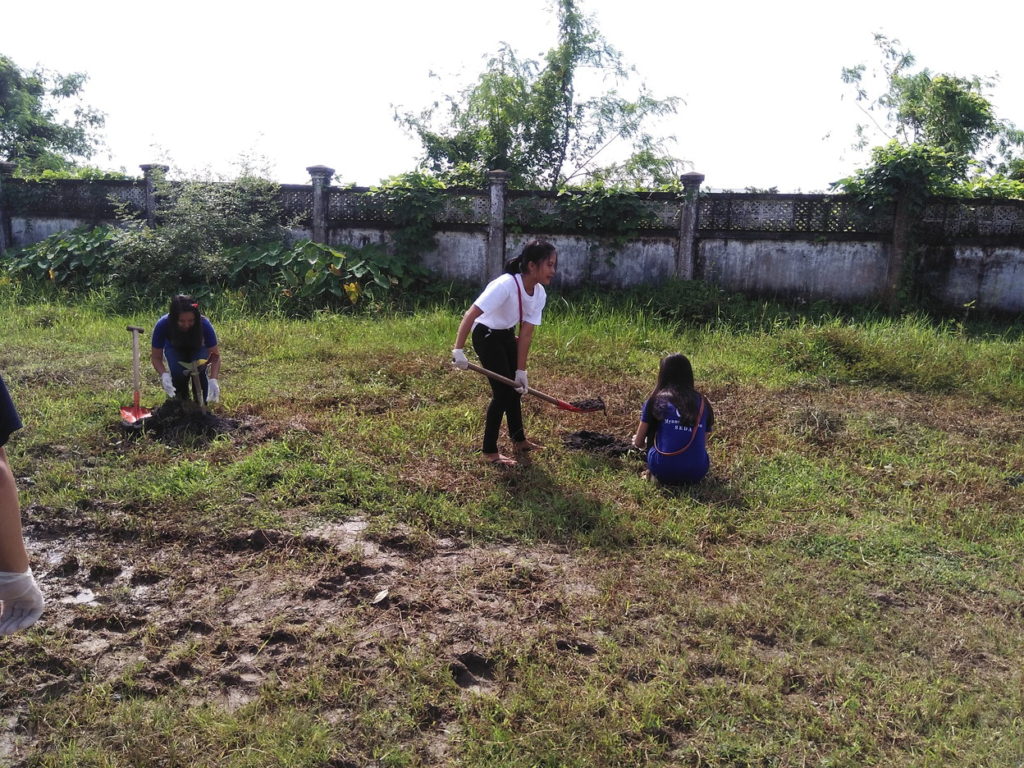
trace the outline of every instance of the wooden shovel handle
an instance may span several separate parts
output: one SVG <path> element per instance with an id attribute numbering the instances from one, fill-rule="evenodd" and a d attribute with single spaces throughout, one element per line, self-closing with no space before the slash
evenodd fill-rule
<path id="1" fill-rule="evenodd" d="M 145 332 L 145 329 L 135 326 L 130 325 L 126 328 L 132 335 L 133 369 L 133 383 L 134 395 L 133 395 L 135 407 L 139 407 L 140 389 L 141 384 L 140 361 L 139 335 Z"/>
<path id="2" fill-rule="evenodd" d="M 517 386 L 515 381 L 499 374 L 472 363 L 468 363 L 468 368 L 481 374 L 512 387 Z M 539 398 L 564 409 L 572 409 L 571 405 L 559 399 L 528 386 L 527 392 Z"/>

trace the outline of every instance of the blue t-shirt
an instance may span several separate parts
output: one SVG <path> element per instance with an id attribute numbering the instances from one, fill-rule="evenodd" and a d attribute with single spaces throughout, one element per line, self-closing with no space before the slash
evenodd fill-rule
<path id="1" fill-rule="evenodd" d="M 12 433 L 22 428 L 22 422 L 7 389 L 2 377 L 0 377 L 0 446 L 5 445 Z"/>
<path id="2" fill-rule="evenodd" d="M 188 376 L 180 362 L 190 363 L 199 359 L 208 359 L 210 349 L 216 346 L 218 342 L 215 330 L 211 322 L 204 316 L 200 316 L 203 343 L 188 360 L 183 360 L 179 351 L 175 349 L 168 339 L 168 331 L 170 324 L 169 315 L 164 314 L 153 327 L 151 347 L 155 349 L 162 349 L 164 355 L 167 360 L 169 370 L 173 379 L 179 379 Z"/>
<path id="3" fill-rule="evenodd" d="M 710 460 L 706 448 L 708 409 L 704 408 L 694 436 L 694 426 L 682 424 L 678 409 L 669 400 L 659 398 L 654 415 L 658 421 L 652 447 L 648 449 L 647 457 L 648 467 L 653 475 L 660 481 L 667 484 L 683 484 L 697 482 L 705 476 L 710 466 Z M 641 421 L 649 424 L 651 420 L 651 401 L 646 401 L 642 408 Z M 675 453 L 688 446 L 682 453 Z"/>

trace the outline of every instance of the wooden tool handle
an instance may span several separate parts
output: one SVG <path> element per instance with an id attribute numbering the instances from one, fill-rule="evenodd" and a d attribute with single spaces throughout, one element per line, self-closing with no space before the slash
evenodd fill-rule
<path id="1" fill-rule="evenodd" d="M 139 334 L 144 330 L 136 326 L 128 326 L 127 330 L 131 331 L 132 337 L 133 371 L 133 380 L 134 398 L 135 406 L 138 408 L 139 402 L 141 382 L 140 365 L 140 357 Z"/>
<path id="2" fill-rule="evenodd" d="M 472 363 L 468 363 L 468 368 L 484 375 L 488 377 L 512 387 L 517 386 L 515 381 L 499 374 Z M 563 401 L 528 386 L 527 392 L 550 403 L 561 407 L 566 405 Z"/>

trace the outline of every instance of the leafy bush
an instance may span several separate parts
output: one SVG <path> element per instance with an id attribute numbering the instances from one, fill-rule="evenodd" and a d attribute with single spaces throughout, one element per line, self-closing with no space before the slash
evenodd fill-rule
<path id="1" fill-rule="evenodd" d="M 872 209 L 889 205 L 904 196 L 911 205 L 912 210 L 918 210 L 929 196 L 951 194 L 955 184 L 964 180 L 968 170 L 968 160 L 951 153 L 940 147 L 923 144 L 904 145 L 895 140 L 872 149 L 871 162 L 868 168 L 858 170 L 854 175 L 835 182 L 832 186 L 855 196 Z"/>
<path id="2" fill-rule="evenodd" d="M 158 200 L 157 226 L 153 227 L 126 213 L 122 217 L 121 225 L 114 233 L 116 257 L 111 264 L 111 280 L 140 293 L 163 296 L 185 290 L 201 295 L 208 293 L 210 287 L 227 283 L 231 264 L 224 254 L 226 249 L 284 239 L 286 232 L 280 223 L 281 216 L 277 193 L 277 184 L 250 174 L 244 174 L 232 182 L 193 181 L 173 184 L 157 174 L 155 186 Z"/>
<path id="3" fill-rule="evenodd" d="M 52 235 L 40 242 L 14 252 L 7 261 L 7 268 L 13 275 L 23 278 L 47 280 L 58 286 L 69 289 L 95 289 L 109 282 L 111 265 L 115 258 L 116 246 L 113 228 L 104 226 L 93 229 L 80 228 Z"/>
<path id="4" fill-rule="evenodd" d="M 46 169 L 33 176 L 20 176 L 24 178 L 30 178 L 38 180 L 73 179 L 93 181 L 126 180 L 135 178 L 124 172 L 103 169 L 89 165 L 76 165 L 57 170 L 51 169 Z"/>
<path id="5" fill-rule="evenodd" d="M 290 244 L 281 243 L 232 249 L 223 254 L 231 264 L 228 285 L 247 294 L 254 291 L 261 295 L 279 297 L 282 305 L 292 312 L 300 312 L 319 307 L 365 305 L 378 303 L 425 282 L 427 272 L 413 260 L 372 245 L 344 251 L 306 240 Z"/>
<path id="6" fill-rule="evenodd" d="M 172 255 L 191 253 L 212 253 L 225 248 L 261 243 L 281 239 L 285 234 L 282 225 L 277 183 L 252 175 L 243 175 L 230 182 L 192 181 L 174 184 L 158 179 L 156 187 L 159 203 L 157 214 L 159 232 L 165 240 Z"/>
<path id="7" fill-rule="evenodd" d="M 1000 175 L 985 177 L 978 177 L 959 185 L 954 189 L 954 193 L 958 196 L 977 198 L 1024 199 L 1024 181 L 1017 180 Z"/>
<path id="8" fill-rule="evenodd" d="M 280 242 L 232 247 L 211 253 L 197 253 L 174 259 L 161 259 L 166 242 L 160 228 L 133 227 L 126 229 L 102 227 L 91 230 L 75 230 L 58 234 L 15 253 L 7 267 L 17 277 L 46 281 L 70 291 L 115 289 L 124 294 L 161 300 L 180 290 L 205 298 L 219 291 L 235 290 L 259 302 L 272 302 L 295 314 L 323 307 L 349 307 L 375 304 L 426 284 L 426 272 L 415 259 L 392 254 L 377 245 L 343 251 L 306 240 L 293 243 Z"/>

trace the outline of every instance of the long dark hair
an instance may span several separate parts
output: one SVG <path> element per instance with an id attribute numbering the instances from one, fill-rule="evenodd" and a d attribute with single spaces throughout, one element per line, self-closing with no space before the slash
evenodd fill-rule
<path id="1" fill-rule="evenodd" d="M 556 249 L 551 243 L 543 240 L 535 239 L 527 243 L 520 255 L 506 262 L 504 272 L 510 274 L 527 273 L 529 263 L 540 263 L 547 260 Z"/>
<path id="2" fill-rule="evenodd" d="M 199 310 L 199 304 L 193 297 L 186 295 L 177 295 L 171 299 L 168 315 L 169 323 L 167 331 L 167 337 L 173 347 L 181 354 L 189 359 L 199 350 L 203 343 L 203 331 L 201 322 L 202 316 Z M 183 332 L 179 329 L 178 320 L 181 314 L 188 312 L 195 313 L 195 322 L 191 330 Z"/>
<path id="3" fill-rule="evenodd" d="M 667 404 L 671 403 L 679 413 L 681 424 L 696 427 L 702 396 L 695 390 L 694 377 L 691 363 L 684 354 L 672 354 L 661 359 L 655 386 L 648 399 L 647 412 L 649 426 L 647 442 L 648 446 L 652 445 L 657 428 L 668 414 Z"/>

